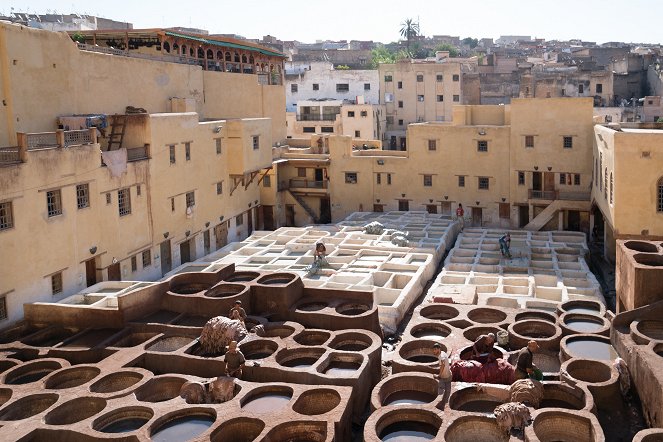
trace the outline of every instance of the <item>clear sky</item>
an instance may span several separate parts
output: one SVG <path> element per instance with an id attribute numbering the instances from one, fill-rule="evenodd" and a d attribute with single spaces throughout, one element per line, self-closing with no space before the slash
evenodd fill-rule
<path id="1" fill-rule="evenodd" d="M 0 12 L 7 14 L 13 6 L 15 11 L 41 13 L 57 11 L 57 13 L 85 13 L 133 23 L 135 28 L 180 26 L 206 29 L 213 33 L 238 34 L 248 38 L 258 38 L 269 34 L 281 39 L 303 41 L 352 39 L 388 42 L 398 40 L 399 24 L 406 18 L 419 19 L 421 31 L 424 35 L 446 35 L 481 38 L 486 37 L 497 38 L 501 35 L 527 35 L 548 40 L 576 38 L 601 43 L 608 41 L 663 43 L 663 0 L 467 0 L 463 1 L 433 0 L 396 1 L 392 0 L 242 0 L 238 1 L 218 0 L 163 0 L 159 2 L 143 0 L 86 1 L 70 0 L 0 0 Z"/>

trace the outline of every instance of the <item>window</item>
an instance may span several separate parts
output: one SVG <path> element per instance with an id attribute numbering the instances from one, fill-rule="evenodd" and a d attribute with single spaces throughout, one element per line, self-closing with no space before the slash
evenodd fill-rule
<path id="1" fill-rule="evenodd" d="M 394 121 L 394 120 L 393 116 L 386 116 L 386 124 L 389 125 L 393 125 Z"/>
<path id="2" fill-rule="evenodd" d="M 349 84 L 345 83 L 339 83 L 337 84 L 336 85 L 336 91 L 339 92 L 349 92 Z"/>
<path id="3" fill-rule="evenodd" d="M 171 145 L 169 146 L 170 160 L 170 164 L 175 164 L 176 162 L 175 149 L 175 145 Z"/>
<path id="4" fill-rule="evenodd" d="M 347 114 L 347 116 L 351 118 L 355 117 L 355 112 L 353 111 L 348 111 Z"/>
<path id="5" fill-rule="evenodd" d="M 254 136 L 252 136 L 252 144 L 253 150 L 258 150 L 260 146 L 260 137 L 256 135 Z"/>
<path id="6" fill-rule="evenodd" d="M 399 200 L 399 211 L 409 211 L 409 201 L 407 200 Z"/>
<path id="7" fill-rule="evenodd" d="M 457 82 L 459 81 L 459 76 L 458 74 L 454 74 L 452 77 L 452 81 Z"/>
<path id="8" fill-rule="evenodd" d="M 659 213 L 663 213 L 663 178 L 660 178 L 657 183 L 657 212 Z"/>
<path id="9" fill-rule="evenodd" d="M 401 101 L 398 101 L 398 106 L 399 108 L 403 108 L 404 106 L 402 99 Z"/>
<path id="10" fill-rule="evenodd" d="M 398 89 L 402 89 L 403 88 L 403 84 L 402 81 L 398 81 L 397 86 Z"/>
<path id="11" fill-rule="evenodd" d="M 123 216 L 131 214 L 130 188 L 127 188 L 118 190 L 118 202 L 119 216 Z"/>
<path id="12" fill-rule="evenodd" d="M 610 204 L 613 204 L 613 174 L 611 171 L 610 176 L 610 196 L 609 200 Z"/>
<path id="13" fill-rule="evenodd" d="M 265 175 L 263 179 L 263 187 L 269 188 L 270 186 L 271 188 L 271 176 L 269 175 Z"/>
<path id="14" fill-rule="evenodd" d="M 303 178 L 301 177 L 305 178 L 307 174 L 306 172 L 306 168 L 300 168 L 302 167 L 298 168 L 297 169 L 297 173 L 298 177 Z"/>
<path id="15" fill-rule="evenodd" d="M 367 117 L 368 113 L 368 112 L 364 110 L 365 111 L 360 111 L 360 116 L 363 117 Z"/>
<path id="16" fill-rule="evenodd" d="M 4 320 L 8 318 L 7 306 L 6 301 L 6 297 L 4 296 L 0 298 L 0 320 Z"/>
<path id="17" fill-rule="evenodd" d="M 438 103 L 439 102 L 443 102 L 444 100 L 444 96 L 442 95 L 437 95 L 436 99 Z"/>
<path id="18" fill-rule="evenodd" d="M 401 126 L 405 125 L 404 124 L 404 120 L 403 119 L 399 119 L 398 121 L 398 125 Z"/>
<path id="19" fill-rule="evenodd" d="M 236 226 L 238 227 L 242 225 L 243 225 L 243 214 L 240 214 L 235 218 L 236 222 Z"/>
<path id="20" fill-rule="evenodd" d="M 436 140 L 434 139 L 429 139 L 428 142 L 428 150 L 431 151 L 435 151 L 436 149 Z"/>
<path id="21" fill-rule="evenodd" d="M 376 176 L 376 183 L 377 185 L 381 185 L 381 173 L 377 173 Z"/>
<path id="22" fill-rule="evenodd" d="M 528 136 L 525 136 L 525 147 L 528 148 L 533 148 L 534 146 L 534 136 L 530 135 L 526 135 Z"/>
<path id="23" fill-rule="evenodd" d="M 190 161 L 191 159 L 191 144 L 190 142 L 186 142 L 185 145 L 185 159 L 186 161 Z"/>
<path id="24" fill-rule="evenodd" d="M 439 82 L 443 82 L 443 74 L 437 74 L 436 77 L 436 81 Z"/>
<path id="25" fill-rule="evenodd" d="M 315 133 L 315 127 L 314 127 L 307 126 L 303 127 L 303 132 L 306 133 Z"/>
<path id="26" fill-rule="evenodd" d="M 459 95 L 453 95 L 453 102 L 459 102 Z"/>
<path id="27" fill-rule="evenodd" d="M 362 133 L 358 130 L 355 130 L 354 133 L 355 138 L 360 138 L 361 134 Z"/>
<path id="28" fill-rule="evenodd" d="M 608 177 L 607 168 L 605 168 L 604 171 L 604 198 L 608 199 Z"/>
<path id="29" fill-rule="evenodd" d="M 0 203 L 0 231 L 9 229 L 13 228 L 14 224 L 13 219 L 13 207 L 11 201 L 9 201 Z"/>
<path id="30" fill-rule="evenodd" d="M 63 278 L 62 271 L 51 276 L 51 281 L 52 295 L 55 295 L 63 292 Z"/>
<path id="31" fill-rule="evenodd" d="M 216 150 L 216 154 L 219 155 L 222 153 L 222 142 L 221 138 L 217 138 L 216 140 L 215 138 Z"/>
<path id="32" fill-rule="evenodd" d="M 417 74 L 416 79 L 417 82 L 422 82 L 424 81 L 424 77 L 423 74 Z"/>
<path id="33" fill-rule="evenodd" d="M 391 185 L 392 183 L 392 175 L 389 173 L 387 173 L 387 185 Z"/>
<path id="34" fill-rule="evenodd" d="M 559 178 L 559 184 L 563 185 L 566 184 L 566 174 L 564 173 L 560 173 Z"/>
<path id="35" fill-rule="evenodd" d="M 142 267 L 145 268 L 149 267 L 151 264 L 151 250 L 149 249 L 142 252 Z"/>
<path id="36" fill-rule="evenodd" d="M 137 270 L 137 258 L 135 254 L 133 257 L 132 255 L 130 262 L 131 260 L 131 268 L 132 272 L 136 272 Z"/>
<path id="37" fill-rule="evenodd" d="M 597 83 L 596 86 L 596 93 L 601 93 L 603 92 L 602 88 L 602 84 L 601 83 Z"/>
<path id="38" fill-rule="evenodd" d="M 502 219 L 509 219 L 510 217 L 510 204 L 508 203 L 499 203 L 499 217 Z"/>
<path id="39" fill-rule="evenodd" d="M 298 85 L 296 84 L 291 84 L 291 92 L 293 93 L 297 93 L 298 91 Z"/>
<path id="40" fill-rule="evenodd" d="M 46 192 L 47 202 L 47 207 L 48 217 L 58 216 L 62 214 L 61 189 L 56 189 L 58 190 L 54 190 Z"/>
<path id="41" fill-rule="evenodd" d="M 324 133 L 332 133 L 334 132 L 334 128 L 332 126 L 326 127 L 322 126 L 324 127 L 321 127 L 321 132 Z"/>
<path id="42" fill-rule="evenodd" d="M 563 139 L 563 146 L 565 149 L 568 148 L 572 148 L 573 146 L 573 140 L 572 136 L 564 136 Z"/>
<path id="43" fill-rule="evenodd" d="M 346 172 L 345 175 L 345 183 L 354 184 L 358 183 L 357 182 L 357 173 L 355 172 Z"/>
<path id="44" fill-rule="evenodd" d="M 393 80 L 393 79 L 392 75 L 385 75 L 384 77 L 384 81 L 387 82 L 392 82 Z"/>
<path id="45" fill-rule="evenodd" d="M 465 176 L 458 176 L 458 186 L 461 187 L 465 187 Z"/>
<path id="46" fill-rule="evenodd" d="M 90 207 L 89 192 L 89 184 L 80 184 L 76 186 L 77 204 L 77 208 L 80 209 Z"/>
<path id="47" fill-rule="evenodd" d="M 477 143 L 477 150 L 480 152 L 487 152 L 488 150 L 488 141 L 486 140 L 478 140 Z"/>
<path id="48" fill-rule="evenodd" d="M 584 86 L 583 84 L 579 84 L 578 87 L 578 92 L 579 94 L 583 94 L 584 92 Z"/>
<path id="49" fill-rule="evenodd" d="M 141 187 L 142 186 L 138 185 L 136 187 L 136 192 L 137 196 L 141 196 Z"/>
<path id="50" fill-rule="evenodd" d="M 216 183 L 216 191 L 217 195 L 221 195 L 223 192 L 223 182 L 221 181 Z"/>
<path id="51" fill-rule="evenodd" d="M 175 199 L 173 198 L 171 198 L 171 212 L 174 212 L 175 210 Z"/>
<path id="52" fill-rule="evenodd" d="M 191 192 L 187 192 L 185 197 L 186 203 L 186 207 L 189 208 L 195 206 L 195 192 L 193 191 Z"/>
<path id="53" fill-rule="evenodd" d="M 106 192 L 106 204 L 108 205 L 112 203 L 112 199 L 111 194 L 109 191 L 107 194 Z"/>
<path id="54" fill-rule="evenodd" d="M 417 95 L 417 101 L 419 102 L 423 102 L 424 100 L 424 95 Z"/>
<path id="55" fill-rule="evenodd" d="M 488 190 L 489 188 L 489 178 L 487 177 L 478 177 L 478 189 L 481 190 Z"/>
<path id="56" fill-rule="evenodd" d="M 575 174 L 574 177 L 574 185 L 575 185 L 579 186 L 581 182 L 581 178 L 580 174 Z"/>
<path id="57" fill-rule="evenodd" d="M 423 175 L 423 186 L 426 187 L 431 187 L 432 185 L 432 175 Z"/>
<path id="58" fill-rule="evenodd" d="M 525 173 L 521 171 L 519 171 L 518 174 L 518 185 L 525 185 Z"/>
<path id="59" fill-rule="evenodd" d="M 312 84 L 312 90 L 315 91 L 319 91 L 319 84 L 315 83 L 316 84 Z"/>
<path id="60" fill-rule="evenodd" d="M 364 90 L 369 91 L 367 90 L 371 90 L 371 84 L 369 83 L 364 83 Z"/>

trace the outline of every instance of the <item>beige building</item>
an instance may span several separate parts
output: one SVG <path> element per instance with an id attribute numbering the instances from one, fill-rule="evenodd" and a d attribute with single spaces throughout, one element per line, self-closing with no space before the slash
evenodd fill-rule
<path id="1" fill-rule="evenodd" d="M 182 263 L 193 260 L 233 241 L 243 240 L 254 228 L 262 228 L 264 208 L 260 207 L 260 182 L 272 163 L 272 145 L 285 140 L 285 92 L 276 67 L 265 83 L 259 73 L 209 70 L 160 55 L 150 56 L 124 52 L 105 54 L 80 48 L 65 35 L 0 23 L 0 68 L 5 106 L 0 107 L 0 155 L 0 249 L 5 260 L 0 275 L 0 326 L 21 319 L 23 302 L 58 300 L 102 280 L 156 279 Z M 57 129 L 57 122 L 85 126 L 93 120 L 82 114 L 103 115 L 109 126 Z M 258 58 L 264 56 L 259 49 L 246 47 L 243 54 Z M 148 112 L 124 115 L 126 106 L 142 107 Z"/>
<path id="2" fill-rule="evenodd" d="M 620 124 L 598 125 L 594 126 L 594 183 L 592 191 L 592 200 L 599 223 L 597 227 L 599 233 L 604 235 L 605 257 L 615 260 L 615 239 L 640 238 L 658 240 L 663 239 L 663 160 L 661 156 L 663 149 L 663 123 L 649 123 L 638 124 L 628 123 Z"/>
<path id="3" fill-rule="evenodd" d="M 381 104 L 386 106 L 386 127 L 384 141 L 387 150 L 405 150 L 407 146 L 406 130 L 409 124 L 423 122 L 451 121 L 453 113 L 453 106 L 467 103 L 463 94 L 463 73 L 476 71 L 477 59 L 448 58 L 448 53 L 439 52 L 436 60 L 402 60 L 392 64 L 379 64 Z"/>

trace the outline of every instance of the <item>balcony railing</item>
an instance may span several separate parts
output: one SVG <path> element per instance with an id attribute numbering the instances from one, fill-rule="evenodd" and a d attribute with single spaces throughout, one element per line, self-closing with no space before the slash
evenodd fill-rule
<path id="1" fill-rule="evenodd" d="M 304 179 L 298 178 L 290 179 L 290 188 L 297 188 L 318 189 L 327 189 L 327 181 L 320 181 Z"/>
<path id="2" fill-rule="evenodd" d="M 529 189 L 529 193 L 528 198 L 531 199 L 554 200 L 558 199 L 558 190 L 546 191 Z"/>
<path id="3" fill-rule="evenodd" d="M 2 147 L 0 150 L 0 164 L 6 164 L 21 163 L 20 147 Z"/>
<path id="4" fill-rule="evenodd" d="M 45 132 L 43 133 L 30 133 L 26 134 L 27 148 L 28 150 L 45 148 L 60 147 L 57 137 L 56 132 Z"/>
<path id="5" fill-rule="evenodd" d="M 68 131 L 60 130 L 53 132 L 29 133 L 17 133 L 19 147 L 31 150 L 54 148 L 61 148 L 75 146 L 88 145 L 97 143 L 97 128 L 91 128 L 89 129 Z"/>
<path id="6" fill-rule="evenodd" d="M 297 121 L 335 121 L 338 114 L 336 113 L 329 113 L 327 114 L 301 114 L 297 116 Z"/>
<path id="7" fill-rule="evenodd" d="M 65 147 L 80 145 L 92 144 L 92 136 L 90 130 L 74 130 L 70 131 L 64 131 L 64 143 Z"/>

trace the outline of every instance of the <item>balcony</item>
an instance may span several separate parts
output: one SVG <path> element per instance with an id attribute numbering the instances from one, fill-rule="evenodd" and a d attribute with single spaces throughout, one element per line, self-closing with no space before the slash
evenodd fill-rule
<path id="1" fill-rule="evenodd" d="M 0 150 L 0 165 L 6 165 L 17 164 L 22 162 L 21 156 L 21 152 L 19 147 L 2 147 Z"/>
<path id="2" fill-rule="evenodd" d="M 338 113 L 325 113 L 321 114 L 303 114 L 297 115 L 297 121 L 335 121 Z"/>
<path id="3" fill-rule="evenodd" d="M 314 194 L 327 194 L 328 182 L 325 180 L 319 181 L 300 178 L 292 178 L 288 182 L 284 181 L 280 182 L 278 187 L 278 191 L 290 190 L 294 192 L 302 192 Z"/>
<path id="4" fill-rule="evenodd" d="M 546 200 L 554 200 L 558 199 L 558 190 L 546 191 L 529 189 L 528 196 L 529 199 Z"/>
<path id="5" fill-rule="evenodd" d="M 572 201 L 591 201 L 591 191 L 559 191 L 559 196 L 557 197 L 561 200 Z"/>
<path id="6" fill-rule="evenodd" d="M 89 128 L 91 129 L 75 130 L 69 131 L 59 130 L 52 132 L 30 133 L 17 133 L 19 147 L 29 151 L 32 150 L 56 148 L 67 148 L 75 146 L 89 145 L 97 143 L 97 128 Z"/>
<path id="7" fill-rule="evenodd" d="M 559 190 L 545 191 L 529 189 L 529 193 L 528 198 L 538 200 L 546 200 L 550 201 L 554 200 L 573 201 L 589 201 L 591 198 L 591 192 L 587 191 L 561 191 Z"/>

